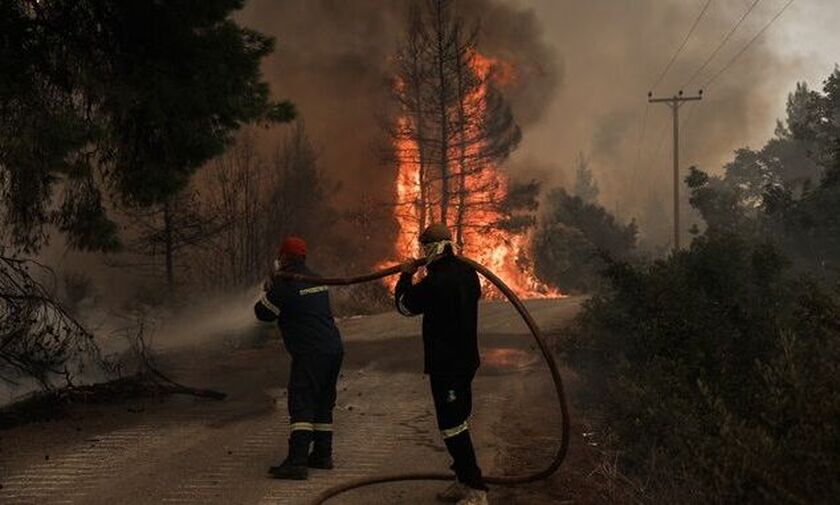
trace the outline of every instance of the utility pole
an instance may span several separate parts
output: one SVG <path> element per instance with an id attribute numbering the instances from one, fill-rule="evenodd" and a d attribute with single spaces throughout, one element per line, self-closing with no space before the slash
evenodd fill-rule
<path id="1" fill-rule="evenodd" d="M 703 91 L 699 91 L 697 96 L 683 96 L 683 92 L 681 89 L 678 94 L 670 98 L 654 98 L 652 92 L 648 92 L 648 101 L 651 103 L 665 103 L 671 107 L 673 115 L 673 171 L 674 179 L 673 183 L 674 209 L 674 250 L 680 250 L 680 217 L 679 188 L 680 184 L 679 169 L 679 110 L 683 103 L 690 101 L 698 101 L 702 99 Z"/>

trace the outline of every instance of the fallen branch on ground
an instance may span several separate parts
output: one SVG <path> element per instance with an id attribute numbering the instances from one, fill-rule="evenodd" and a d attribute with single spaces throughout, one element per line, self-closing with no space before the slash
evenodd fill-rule
<path id="1" fill-rule="evenodd" d="M 68 407 L 73 405 L 110 404 L 140 398 L 164 396 L 175 394 L 185 394 L 209 399 L 220 400 L 226 397 L 225 393 L 207 389 L 200 389 L 188 387 L 169 380 L 165 376 L 153 377 L 146 375 L 129 376 L 102 383 L 76 386 L 68 386 L 63 388 L 38 391 L 12 404 L 0 409 L 0 430 L 32 422 L 58 419 L 64 416 Z"/>
<path id="2" fill-rule="evenodd" d="M 158 395 L 181 394 L 220 400 L 227 396 L 223 392 L 187 386 L 173 380 L 161 372 L 155 364 L 145 341 L 145 326 L 142 319 L 124 330 L 129 343 L 129 353 L 113 359 L 104 358 L 93 336 L 55 297 L 55 276 L 51 269 L 35 261 L 0 255 L 0 380 L 15 387 L 34 378 L 42 390 L 0 410 L 0 428 L 29 420 L 54 417 L 61 407 L 76 403 L 95 403 Z M 79 385 L 73 383 L 83 377 L 104 376 L 113 378 L 102 383 Z M 121 376 L 133 357 L 137 371 L 126 377 Z M 53 278 L 53 286 L 49 289 L 38 279 Z M 90 371 L 98 372 L 93 375 L 85 375 Z"/>

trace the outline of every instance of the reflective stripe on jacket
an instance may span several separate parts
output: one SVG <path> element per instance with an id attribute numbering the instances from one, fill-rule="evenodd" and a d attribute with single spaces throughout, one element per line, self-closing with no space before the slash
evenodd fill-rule
<path id="1" fill-rule="evenodd" d="M 329 290 L 326 286 L 275 278 L 270 289 L 264 293 L 254 308 L 256 317 L 263 321 L 277 321 L 283 336 L 284 344 L 290 354 L 295 355 L 310 353 L 337 354 L 344 352 L 340 334 L 335 324 L 330 304 Z M 301 263 L 288 266 L 287 271 L 312 276 L 318 276 Z"/>

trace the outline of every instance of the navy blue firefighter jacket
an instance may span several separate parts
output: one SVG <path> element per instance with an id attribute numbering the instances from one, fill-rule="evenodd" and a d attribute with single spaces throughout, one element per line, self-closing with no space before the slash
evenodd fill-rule
<path id="1" fill-rule="evenodd" d="M 269 290 L 264 293 L 254 308 L 256 316 L 259 320 L 268 322 L 276 320 L 283 336 L 284 344 L 291 356 L 309 354 L 339 354 L 344 352 L 339 331 L 335 324 L 331 308 L 329 293 L 327 286 L 289 280 L 275 277 Z M 286 267 L 284 271 L 310 276 L 318 276 L 305 266 L 302 261 Z"/>

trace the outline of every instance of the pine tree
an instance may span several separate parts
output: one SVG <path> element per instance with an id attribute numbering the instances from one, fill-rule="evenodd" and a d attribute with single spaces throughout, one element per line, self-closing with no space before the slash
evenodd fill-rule
<path id="1" fill-rule="evenodd" d="M 599 193 L 599 189 L 589 166 L 589 161 L 586 157 L 583 152 L 580 152 L 576 164 L 576 175 L 574 189 L 574 195 L 580 198 L 586 203 L 595 203 Z"/>
<path id="2" fill-rule="evenodd" d="M 0 213 L 11 242 L 20 249 L 36 251 L 48 240 L 47 225 L 57 222 L 75 247 L 107 249 L 115 247 L 117 227 L 110 221 L 101 200 L 111 195 L 122 204 L 153 207 L 163 205 L 186 188 L 193 173 L 226 148 L 240 125 L 256 121 L 286 121 L 295 114 L 290 102 L 273 103 L 260 71 L 261 60 L 273 50 L 272 38 L 237 25 L 231 15 L 244 4 L 242 0 L 210 0 L 106 2 L 95 0 L 57 0 L 47 1 L 11 0 L 0 2 L 0 122 Z M 62 209 L 56 210 L 51 203 L 54 191 L 64 191 Z M 92 234 L 87 221 L 94 221 Z"/>
<path id="3" fill-rule="evenodd" d="M 389 131 L 395 148 L 394 160 L 400 166 L 411 166 L 417 170 L 417 186 L 415 201 L 397 202 L 398 206 L 413 206 L 418 220 L 418 229 L 435 220 L 453 226 L 457 242 L 463 245 L 465 229 L 494 223 L 475 223 L 470 220 L 471 213 L 484 208 L 496 208 L 498 203 L 491 196 L 499 183 L 492 177 L 481 176 L 506 158 L 519 143 L 521 134 L 509 106 L 493 83 L 493 72 L 480 72 L 476 69 L 478 30 L 467 26 L 465 21 L 456 13 L 454 0 L 416 0 L 411 5 L 405 41 L 398 51 L 395 96 L 399 108 L 397 126 Z"/>

